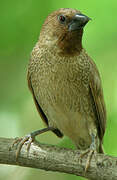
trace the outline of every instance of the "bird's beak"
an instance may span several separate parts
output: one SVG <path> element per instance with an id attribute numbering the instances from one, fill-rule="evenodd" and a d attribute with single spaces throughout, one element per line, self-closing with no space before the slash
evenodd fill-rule
<path id="1" fill-rule="evenodd" d="M 72 19 L 70 23 L 68 25 L 68 30 L 71 31 L 77 30 L 82 28 L 87 24 L 89 20 L 90 20 L 92 19 L 87 16 L 83 14 L 76 14 Z"/>

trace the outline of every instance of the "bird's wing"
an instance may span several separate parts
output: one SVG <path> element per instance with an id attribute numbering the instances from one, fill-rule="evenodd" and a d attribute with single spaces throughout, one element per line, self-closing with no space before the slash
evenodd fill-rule
<path id="1" fill-rule="evenodd" d="M 28 71 L 27 78 L 28 82 L 28 86 L 33 96 L 33 97 L 37 110 L 38 111 L 41 118 L 48 127 L 48 120 L 42 109 L 37 100 L 35 96 L 31 81 L 31 75 L 30 77 L 29 73 Z M 63 137 L 63 134 L 57 129 L 53 130 L 53 132 L 59 137 Z"/>
<path id="2" fill-rule="evenodd" d="M 91 77 L 90 84 L 91 95 L 92 95 L 96 111 L 97 119 L 97 124 L 99 128 L 99 135 L 101 142 L 102 140 L 105 132 L 106 124 L 106 109 L 104 101 L 103 92 L 101 82 L 100 76 L 96 66 L 94 62 L 91 62 L 93 66 L 93 69 L 95 69 L 95 73 L 93 70 L 93 73 Z"/>

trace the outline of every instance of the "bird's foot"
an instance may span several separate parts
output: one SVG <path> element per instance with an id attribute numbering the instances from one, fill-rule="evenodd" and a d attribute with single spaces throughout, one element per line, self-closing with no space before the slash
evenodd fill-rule
<path id="1" fill-rule="evenodd" d="M 87 154 L 88 154 L 85 167 L 85 171 L 86 173 L 90 165 L 90 162 L 94 153 L 94 156 L 97 152 L 96 146 L 95 139 L 94 135 L 92 135 L 92 142 L 89 148 L 87 149 L 86 150 L 86 151 L 81 154 L 80 157 L 81 158 Z"/>
<path id="2" fill-rule="evenodd" d="M 27 145 L 27 153 L 28 153 L 32 142 L 35 140 L 35 136 L 32 136 L 32 134 L 29 134 L 21 138 L 17 138 L 19 137 L 15 138 L 15 139 L 9 149 L 10 150 L 16 145 L 17 146 L 16 155 L 16 162 L 18 158 L 23 145 L 26 143 Z"/>
<path id="3" fill-rule="evenodd" d="M 80 159 L 81 158 L 87 154 L 88 154 L 85 167 L 85 171 L 86 173 L 90 165 L 90 160 L 91 162 L 92 155 L 96 153 L 96 150 L 90 148 L 88 149 L 80 155 Z"/>
<path id="4" fill-rule="evenodd" d="M 49 127 L 39 130 L 33 132 L 21 138 L 15 138 L 14 142 L 12 144 L 9 149 L 10 150 L 16 145 L 17 145 L 16 156 L 16 161 L 17 161 L 21 150 L 23 145 L 26 144 L 27 144 L 27 152 L 28 154 L 31 144 L 31 143 L 35 141 L 35 138 L 36 136 L 48 131 L 52 130 L 56 130 L 52 127 Z"/>

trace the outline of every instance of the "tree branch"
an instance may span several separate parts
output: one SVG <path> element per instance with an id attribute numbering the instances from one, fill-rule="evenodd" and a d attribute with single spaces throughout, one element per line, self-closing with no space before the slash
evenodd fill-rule
<path id="1" fill-rule="evenodd" d="M 103 154 L 97 154 L 93 155 L 90 165 L 90 166 L 86 173 L 84 173 L 85 166 L 87 158 L 87 155 L 82 158 L 78 158 L 82 152 L 83 151 L 74 150 L 48 145 L 41 144 L 36 142 L 37 143 L 32 143 L 28 155 L 27 153 L 26 144 L 24 145 L 23 146 L 18 159 L 16 163 L 16 154 L 15 156 L 17 146 L 13 147 L 9 152 L 9 148 L 13 142 L 13 139 L 1 138 L 0 139 L 0 164 L 18 165 L 21 166 L 35 168 L 41 169 L 49 171 L 55 171 L 67 173 L 72 174 L 79 176 L 85 177 L 92 180 L 117 180 L 117 158 L 115 157 L 108 156 Z"/>

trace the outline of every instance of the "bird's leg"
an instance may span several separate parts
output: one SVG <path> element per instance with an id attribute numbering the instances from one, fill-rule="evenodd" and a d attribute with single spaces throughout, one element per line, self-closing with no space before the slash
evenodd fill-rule
<path id="1" fill-rule="evenodd" d="M 16 152 L 16 160 L 17 160 L 23 145 L 24 145 L 26 141 L 27 143 L 27 151 L 28 153 L 32 142 L 34 141 L 36 136 L 48 131 L 53 130 L 55 129 L 52 127 L 48 127 L 46 128 L 32 132 L 29 134 L 21 138 L 15 138 L 14 142 L 12 144 L 9 149 L 12 149 L 15 144 L 19 144 L 18 145 Z"/>
<path id="2" fill-rule="evenodd" d="M 91 135 L 92 141 L 92 142 L 89 149 L 88 149 L 80 155 L 80 159 L 81 158 L 85 155 L 88 154 L 88 155 L 85 168 L 85 173 L 87 171 L 90 165 L 90 162 L 93 154 L 97 152 L 96 141 L 96 135 L 92 133 Z"/>
<path id="3" fill-rule="evenodd" d="M 90 165 L 90 162 L 93 154 L 97 152 L 96 141 L 96 136 L 93 134 L 91 134 L 92 140 L 92 142 L 90 146 L 88 155 L 85 168 L 85 172 L 86 172 Z"/>

